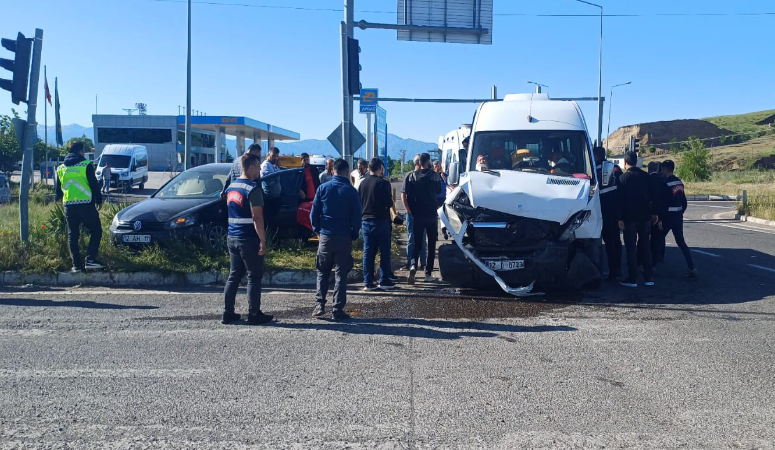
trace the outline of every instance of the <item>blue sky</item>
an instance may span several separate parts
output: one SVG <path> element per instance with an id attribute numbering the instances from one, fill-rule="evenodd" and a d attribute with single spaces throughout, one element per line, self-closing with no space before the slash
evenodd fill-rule
<path id="1" fill-rule="evenodd" d="M 775 13 L 773 0 L 714 1 L 710 0 L 598 0 L 609 14 L 644 14 L 639 17 L 609 17 L 605 19 L 603 90 L 607 98 L 611 85 L 628 81 L 634 84 L 615 90 L 612 127 L 639 122 L 740 113 L 775 108 L 775 66 L 771 37 L 775 16 L 660 16 L 664 13 Z M 339 53 L 339 12 L 262 8 L 274 5 L 340 9 L 343 0 L 207 0 L 211 3 L 241 3 L 255 7 L 193 4 L 193 108 L 214 115 L 244 115 L 302 133 L 302 138 L 325 138 L 341 120 Z M 178 114 L 178 105 L 185 105 L 186 43 L 185 2 L 148 0 L 28 0 L 5 3 L 0 30 L 2 37 L 15 37 L 17 30 L 33 36 L 36 26 L 44 30 L 43 62 L 47 65 L 50 85 L 59 77 L 63 122 L 90 126 L 97 94 L 100 113 L 120 114 L 137 102 L 147 102 L 149 114 Z M 598 72 L 598 18 L 589 17 L 539 17 L 535 14 L 596 14 L 596 8 L 564 0 L 496 0 L 492 46 L 398 42 L 394 30 L 355 30 L 361 45 L 362 86 L 380 88 L 380 96 L 481 98 L 489 96 L 491 84 L 498 85 L 499 94 L 531 91 L 528 80 L 547 84 L 551 96 L 596 96 Z M 439 135 L 470 121 L 476 105 L 385 104 L 391 134 L 434 142 Z M 356 0 L 356 20 L 395 22 L 395 14 L 362 11 L 395 11 L 396 0 Z M 583 103 L 582 108 L 593 136 L 596 128 L 596 103 Z M 0 112 L 10 113 L 10 93 L 1 91 Z M 365 133 L 364 117 L 358 116 L 355 123 Z M 38 121 L 43 124 L 41 100 Z"/>

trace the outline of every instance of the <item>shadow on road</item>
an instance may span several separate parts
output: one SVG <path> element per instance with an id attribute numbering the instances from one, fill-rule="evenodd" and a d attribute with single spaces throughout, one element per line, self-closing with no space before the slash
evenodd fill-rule
<path id="1" fill-rule="evenodd" d="M 17 306 L 40 307 L 69 307 L 93 309 L 97 309 L 120 310 L 129 309 L 150 310 L 159 309 L 159 306 L 145 305 L 124 305 L 108 303 L 102 303 L 90 301 L 58 301 L 38 299 L 10 298 L 0 299 L 0 306 Z"/>
<path id="2" fill-rule="evenodd" d="M 412 319 L 354 319 L 347 322 L 341 322 L 319 321 L 315 323 L 296 323 L 276 322 L 267 326 L 295 330 L 324 330 L 341 332 L 351 334 L 407 337 L 446 340 L 460 339 L 464 337 L 500 337 L 499 333 L 524 333 L 563 332 L 576 331 L 576 328 L 567 326 L 520 326 L 495 323 Z"/>

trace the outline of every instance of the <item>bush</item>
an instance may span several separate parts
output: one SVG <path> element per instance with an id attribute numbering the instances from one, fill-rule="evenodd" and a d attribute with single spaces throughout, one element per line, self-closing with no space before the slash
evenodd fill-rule
<path id="1" fill-rule="evenodd" d="M 712 174 L 711 165 L 711 156 L 709 151 L 702 140 L 694 136 L 689 138 L 689 142 L 682 145 L 683 153 L 682 161 L 677 170 L 679 177 L 689 182 L 706 181 L 710 179 Z"/>

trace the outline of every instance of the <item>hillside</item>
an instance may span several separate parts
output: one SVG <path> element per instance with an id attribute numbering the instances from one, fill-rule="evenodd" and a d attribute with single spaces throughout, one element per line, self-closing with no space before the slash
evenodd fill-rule
<path id="1" fill-rule="evenodd" d="M 622 127 L 614 131 L 604 143 L 605 147 L 615 154 L 623 153 L 629 146 L 630 137 L 634 136 L 639 139 L 641 148 L 656 147 L 658 153 L 677 148 L 680 142 L 686 141 L 691 135 L 705 140 L 707 146 L 712 147 L 741 143 L 775 132 L 775 110 L 768 110 L 739 115 L 719 116 L 700 119 L 688 119 L 654 122 L 630 125 Z"/>

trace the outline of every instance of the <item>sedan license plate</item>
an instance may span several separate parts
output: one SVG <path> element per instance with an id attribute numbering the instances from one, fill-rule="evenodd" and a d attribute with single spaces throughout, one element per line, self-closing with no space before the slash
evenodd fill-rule
<path id="1" fill-rule="evenodd" d="M 524 269 L 524 260 L 491 260 L 489 261 L 485 261 L 486 266 L 491 270 L 500 271 L 508 271 L 515 270 Z"/>
<path id="2" fill-rule="evenodd" d="M 151 242 L 151 236 L 149 235 L 126 235 L 122 238 L 124 243 L 142 243 L 146 244 Z"/>

